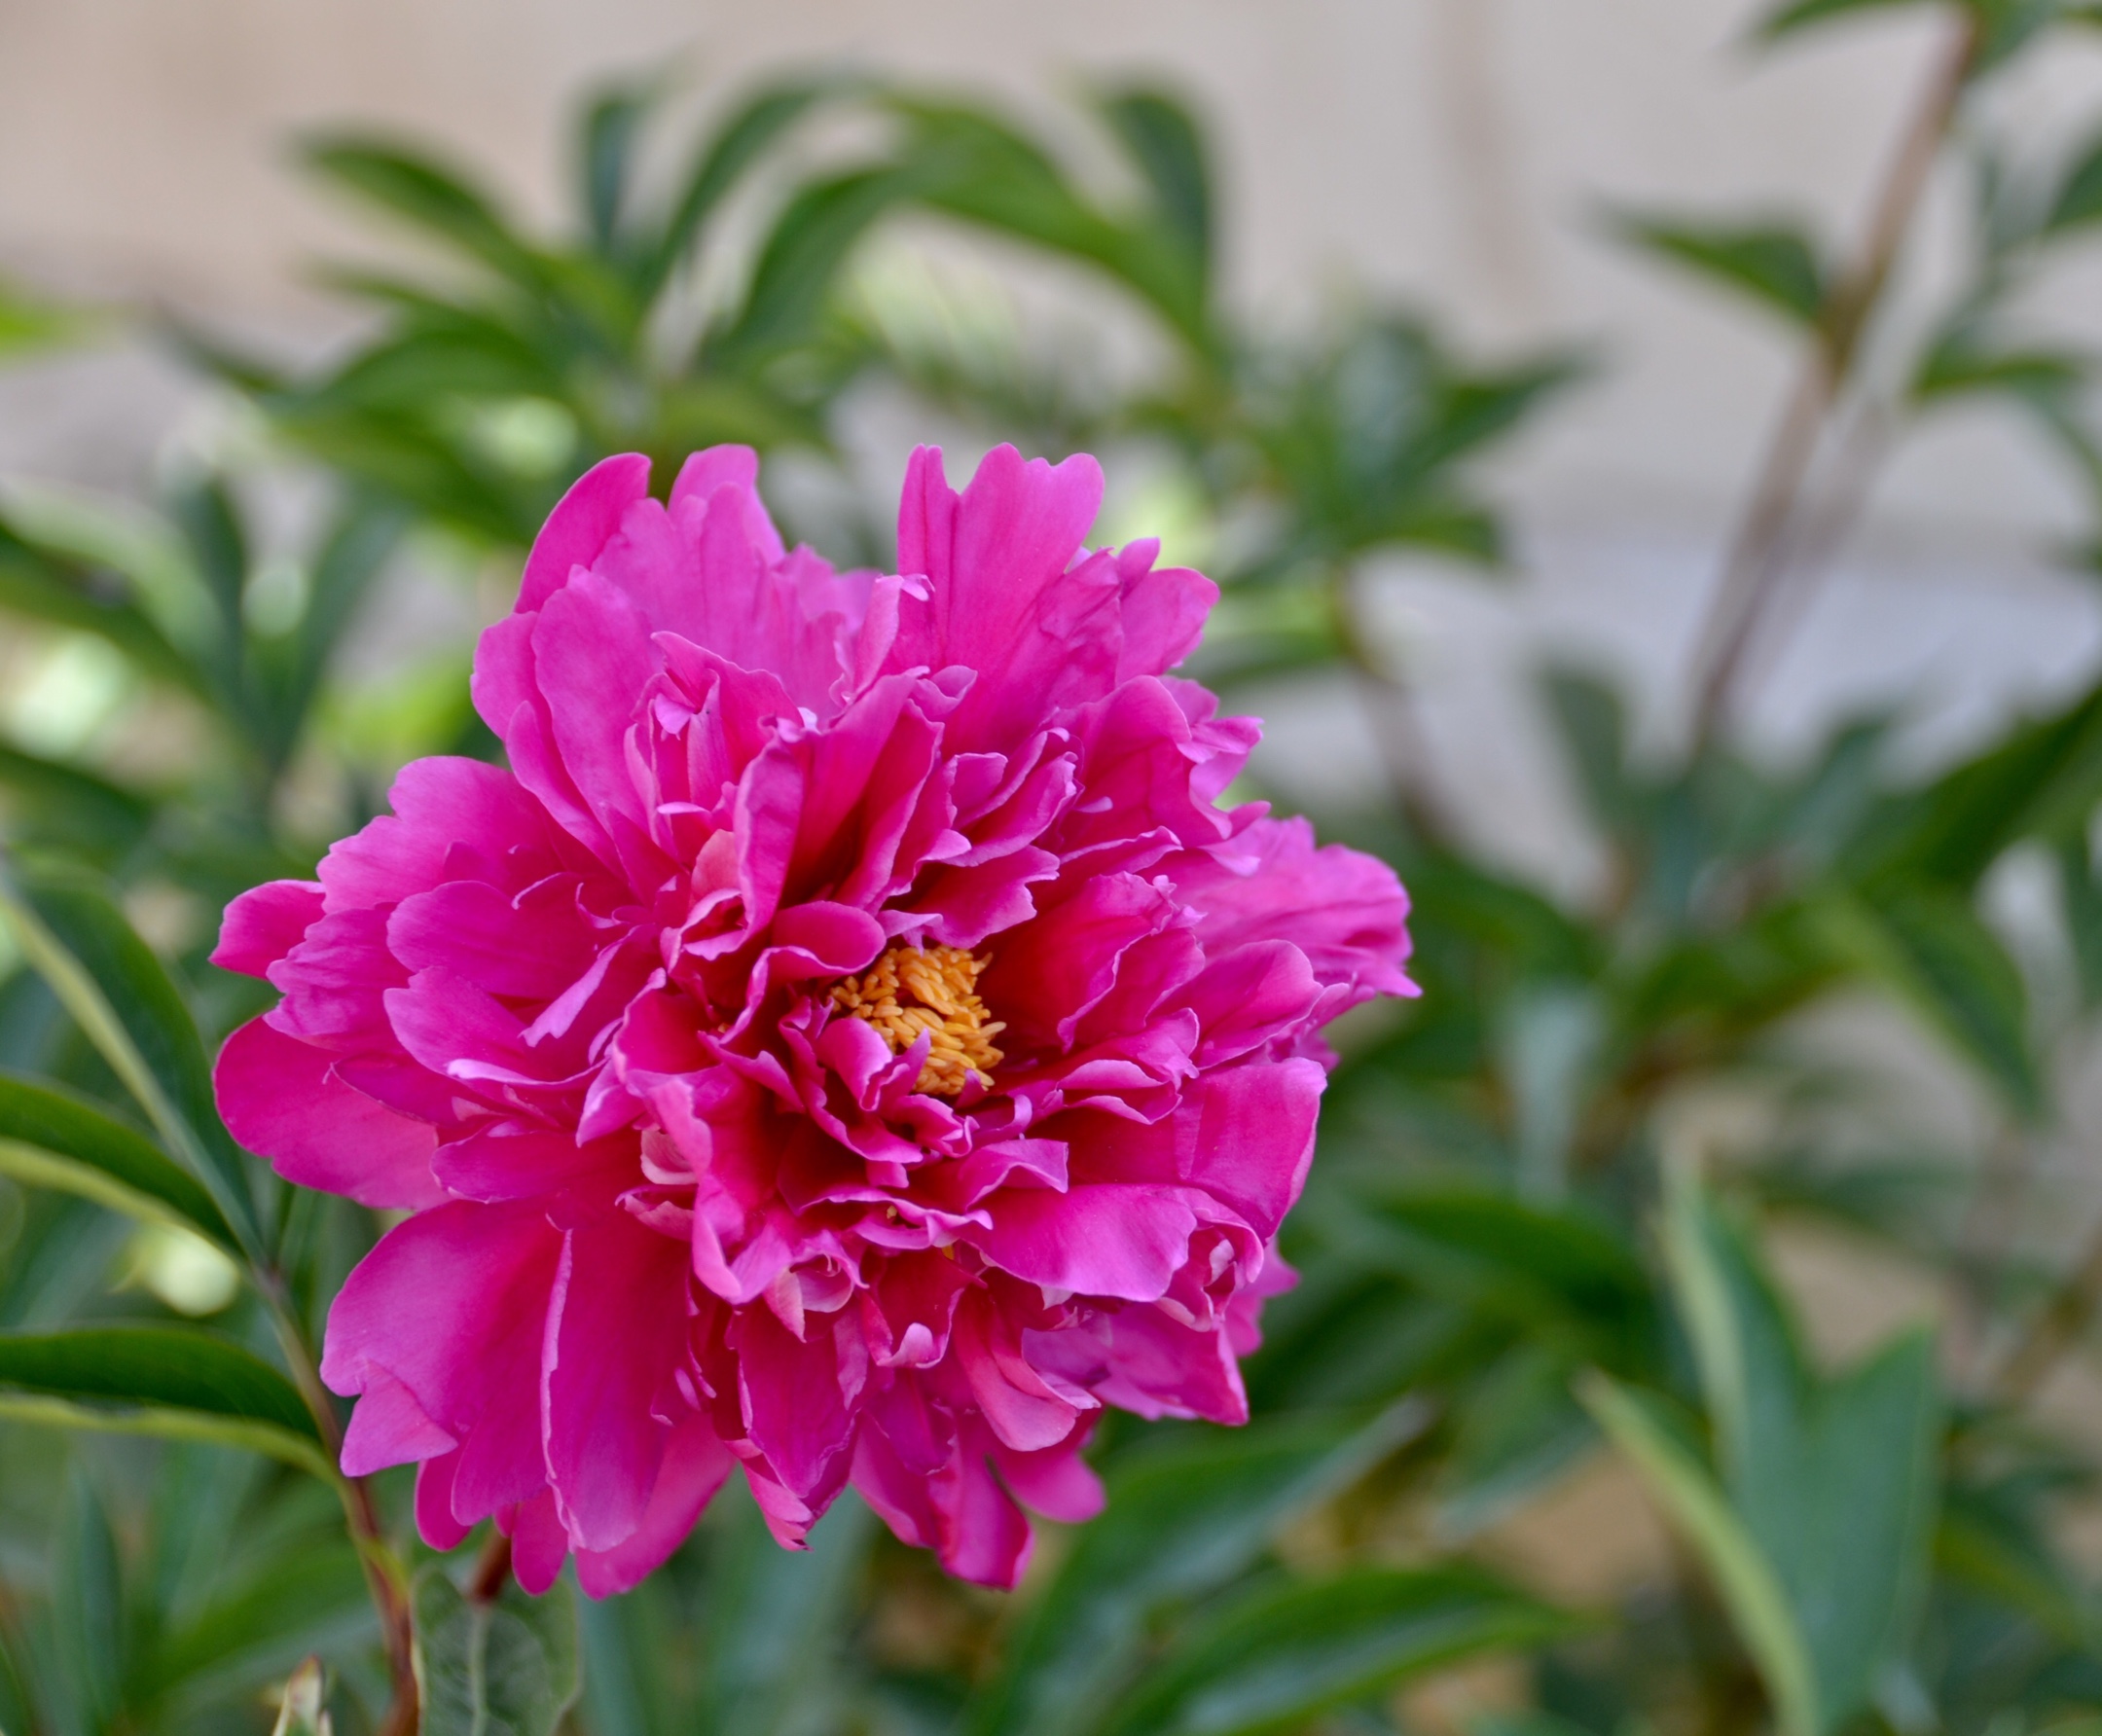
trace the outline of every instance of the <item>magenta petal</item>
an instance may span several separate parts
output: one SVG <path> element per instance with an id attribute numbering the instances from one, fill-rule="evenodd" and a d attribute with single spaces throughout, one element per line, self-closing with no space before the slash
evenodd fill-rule
<path id="1" fill-rule="evenodd" d="M 519 1505 L 512 1515 L 509 1528 L 513 1542 L 512 1569 L 521 1588 L 534 1596 L 542 1595 L 554 1584 L 569 1552 L 569 1541 L 551 1491 L 543 1490 Z"/>
<path id="2" fill-rule="evenodd" d="M 414 1209 L 437 1203 L 444 1195 L 431 1170 L 437 1136 L 431 1126 L 397 1113 L 342 1081 L 334 1072 L 334 1055 L 273 1030 L 263 1018 L 237 1029 L 224 1045 L 215 1067 L 214 1082 L 219 1108 L 236 1139 L 270 1160 L 278 1174 L 299 1184 L 347 1196 L 361 1204 L 383 1209 Z"/>
<path id="3" fill-rule="evenodd" d="M 562 1239 L 531 1206 L 438 1206 L 395 1227 L 351 1274 L 331 1308 L 320 1375 L 333 1391 L 347 1395 L 402 1387 L 431 1423 L 463 1445 L 453 1494 L 455 1515 L 467 1523 L 526 1498 L 546 1481 L 540 1447 L 540 1343 Z"/>
<path id="4" fill-rule="evenodd" d="M 381 1369 L 373 1372 L 344 1435 L 341 1457 L 342 1467 L 347 1476 L 362 1476 L 392 1466 L 449 1453 L 456 1444 L 454 1437 L 431 1420 L 407 1387 Z"/>
<path id="5" fill-rule="evenodd" d="M 323 887 L 319 882 L 281 881 L 269 883 L 241 894 L 231 903 L 224 914 L 219 940 L 209 960 L 222 969 L 259 977 L 302 940 L 308 927 L 322 917 Z"/>
<path id="6" fill-rule="evenodd" d="M 687 1329 L 688 1264 L 680 1243 L 645 1229 L 623 1212 L 568 1233 L 556 1284 L 543 1365 L 546 1462 L 552 1486 L 572 1540 L 579 1548 L 609 1550 L 627 1541 L 643 1522 L 670 1430 L 657 1417 L 674 1392 L 673 1372 L 683 1363 Z"/>
<path id="7" fill-rule="evenodd" d="M 783 543 L 757 492 L 758 455 L 751 447 L 722 444 L 691 454 L 681 467 L 669 498 L 673 511 L 687 498 L 707 503 L 724 487 L 737 490 L 744 533 L 768 561 L 779 561 L 786 555 Z"/>
<path id="8" fill-rule="evenodd" d="M 625 1541 L 603 1552 L 581 1548 L 576 1551 L 579 1584 L 587 1595 L 598 1599 L 626 1592 L 658 1568 L 683 1541 L 732 1468 L 735 1461 L 704 1419 L 690 1418 L 671 1430 L 650 1499 L 635 1532 Z"/>
<path id="9" fill-rule="evenodd" d="M 415 1512 L 418 1535 L 427 1546 L 440 1551 L 450 1551 L 465 1540 L 473 1527 L 456 1519 L 452 1506 L 453 1477 L 460 1456 L 456 1453 L 446 1453 L 424 1460 L 419 1465 L 415 1492 Z"/>
<path id="10" fill-rule="evenodd" d="M 590 566 L 618 527 L 629 505 L 647 496 L 650 463 L 642 454 L 621 454 L 602 459 L 584 474 L 562 496 L 535 540 L 524 569 L 517 607 L 522 612 L 537 609 L 567 581 L 574 566 Z"/>
<path id="11" fill-rule="evenodd" d="M 1160 1298 L 1187 1255 L 1189 1239 L 1198 1222 L 1182 1189 L 1158 1185 L 1079 1184 L 1063 1193 L 1037 1188 L 1007 1189 L 986 1203 L 993 1227 L 970 1231 L 967 1238 L 1001 1269 L 1033 1284 L 1069 1292 L 1142 1301 Z"/>

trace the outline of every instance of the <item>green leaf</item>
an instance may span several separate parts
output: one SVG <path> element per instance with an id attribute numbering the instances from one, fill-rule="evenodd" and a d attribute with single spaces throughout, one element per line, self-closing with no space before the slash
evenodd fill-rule
<path id="1" fill-rule="evenodd" d="M 1888 891 L 1876 897 L 1835 900 L 1826 907 L 1823 921 L 1835 947 L 1916 1010 L 1993 1083 L 2016 1111 L 2032 1116 L 2042 1112 L 2046 1091 L 2030 1034 L 2027 992 L 2021 974 L 2001 942 L 1961 895 L 1938 888 Z"/>
<path id="2" fill-rule="evenodd" d="M 25 1184 L 68 1191 L 124 1213 L 198 1231 L 229 1250 L 237 1252 L 237 1244 L 222 1213 L 197 1180 L 146 1138 L 59 1088 L 0 1070 L 0 1172 Z"/>
<path id="3" fill-rule="evenodd" d="M 1573 1632 L 1571 1618 L 1484 1573 L 1465 1569 L 1406 1570 L 1365 1567 L 1319 1580 L 1263 1588 L 1193 1626 L 1127 1691 L 1117 1712 L 1100 1727 L 1104 1736 L 1249 1736 L 1298 1728 L 1323 1712 L 1357 1702 L 1420 1673 L 1491 1652 L 1540 1645 Z"/>
<path id="4" fill-rule="evenodd" d="M 1186 1434 L 1132 1454 L 1109 1473 L 1107 1509 L 1078 1534 L 1071 1553 L 1022 1624 L 999 1674 L 974 1698 L 963 1726 L 979 1736 L 1045 1736 L 1087 1728 L 1089 1719 L 1107 1711 L 1136 1660 L 1147 1624 L 1158 1611 L 1212 1592 L 1248 1570 L 1289 1515 L 1349 1485 L 1423 1425 L 1420 1407 L 1404 1402 L 1367 1426 L 1304 1415 L 1254 1422 L 1232 1433 Z"/>
<path id="5" fill-rule="evenodd" d="M 78 768 L 0 744 L 0 786 L 13 793 L 5 807 L 7 829 L 18 841 L 50 843 L 79 852 L 111 857 L 121 856 L 139 844 L 154 822 L 154 805 L 150 799 Z"/>
<path id="6" fill-rule="evenodd" d="M 1691 1447 L 1652 1400 L 1594 1371 L 1578 1383 L 1579 1397 L 1644 1481 L 1674 1527 L 1699 1558 L 1755 1662 L 1771 1698 L 1783 1736 L 1821 1736 L 1814 1672 L 1805 1640 L 1772 1567 Z"/>
<path id="7" fill-rule="evenodd" d="M 194 1021 L 163 966 L 103 893 L 84 884 L 35 880 L 14 884 L 0 871 L 0 908 L 25 957 L 140 1104 L 168 1146 L 190 1166 L 244 1247 L 252 1248 L 258 1226 L 243 1157 L 217 1114 L 209 1066 Z"/>
<path id="8" fill-rule="evenodd" d="M 579 191 L 592 241 L 601 255 L 617 259 L 629 201 L 635 147 L 656 96 L 648 87 L 611 89 L 592 101 L 584 111 L 579 128 L 577 155 Z"/>
<path id="9" fill-rule="evenodd" d="M 1213 256 L 1214 202 L 1208 154 L 1199 126 L 1187 106 L 1162 91 L 1141 89 L 1106 94 L 1100 103 L 1104 116 L 1148 183 L 1158 214 L 1207 271 Z"/>
<path id="10" fill-rule="evenodd" d="M 1946 771 L 1925 788 L 1901 801 L 1841 861 L 1850 878 L 1874 894 L 1915 877 L 1940 881 L 1957 887 L 1971 887 L 2010 846 L 2026 836 L 2054 840 L 2082 831 L 2102 793 L 2102 685 L 2096 685 L 2059 711 L 2021 723 L 1977 755 Z"/>
<path id="11" fill-rule="evenodd" d="M 0 519 L 0 610 L 98 635 L 127 657 L 142 673 L 203 694 L 205 683 L 199 670 L 168 635 L 154 615 L 115 588 L 99 582 L 99 575 L 85 561 L 18 534 L 5 519 Z"/>
<path id="12" fill-rule="evenodd" d="M 2063 174 L 2041 232 L 2048 236 L 2086 227 L 2102 219 L 2102 136 L 2087 141 L 2075 155 Z"/>
<path id="13" fill-rule="evenodd" d="M 1948 335 L 1923 357 L 1910 388 L 1915 402 L 1924 406 L 1943 404 L 1960 398 L 1992 395 L 2006 396 L 2025 405 L 2060 405 L 2079 392 L 2090 370 L 2084 358 L 2072 353 L 2040 349 L 2004 348 L 1983 344 L 1967 331 Z"/>
<path id="14" fill-rule="evenodd" d="M 35 296 L 16 285 L 0 279 L 0 359 L 57 345 L 78 336 L 85 322 L 79 315 Z"/>
<path id="15" fill-rule="evenodd" d="M 875 1519 L 863 1502 L 850 1494 L 811 1532 L 807 1551 L 785 1551 L 775 1541 L 755 1504 L 742 1488 L 718 1498 L 724 1509 L 712 1519 L 705 1624 L 710 1667 L 706 1687 L 709 1728 L 763 1736 L 825 1723 L 821 1701 L 832 1674 L 824 1668 L 841 1650 L 842 1627 L 852 1611 L 854 1588 L 865 1573 Z"/>
<path id="16" fill-rule="evenodd" d="M 529 1598 L 507 1576 L 501 1595 L 489 1604 L 464 1598 L 440 1567 L 432 1566 L 419 1576 L 415 1589 L 416 1663 L 422 1703 L 421 1736 L 551 1736 L 580 1690 L 580 1671 L 576 1607 L 566 1578 L 538 1598 Z"/>
<path id="17" fill-rule="evenodd" d="M 1813 240 L 1798 227 L 1779 222 L 1726 225 L 1626 216 L 1615 225 L 1624 239 L 1750 298 L 1801 327 L 1816 327 L 1829 298 L 1829 278 Z"/>
<path id="18" fill-rule="evenodd" d="M 919 188 L 923 177 L 916 171 L 888 167 L 857 170 L 804 187 L 784 207 L 763 244 L 742 310 L 735 322 L 709 339 L 708 353 L 718 364 L 747 366 L 756 359 L 806 340 L 815 330 L 841 267 L 872 225 Z"/>
<path id="19" fill-rule="evenodd" d="M 460 174 L 407 145 L 363 135 L 346 134 L 309 139 L 300 153 L 308 169 L 407 222 L 453 249 L 468 253 L 504 276 L 536 291 L 545 286 L 547 272 L 543 262 L 499 213 L 491 200 Z"/>
<path id="20" fill-rule="evenodd" d="M 796 81 L 760 89 L 736 105 L 700 147 L 643 269 L 638 284 L 646 300 L 655 296 L 686 255 L 710 214 L 744 173 L 764 157 L 765 153 L 835 87 L 824 81 Z"/>
<path id="21" fill-rule="evenodd" d="M 261 1452 L 333 1482 L 335 1471 L 322 1450 L 315 1423 L 289 1380 L 241 1347 L 193 1327 L 124 1326 L 0 1334 L 0 1416 L 56 1426 L 218 1442 Z"/>
<path id="22" fill-rule="evenodd" d="M 1654 1356 L 1655 1318 L 1649 1281 L 1634 1251 L 1609 1227 L 1580 1209 L 1541 1207 L 1477 1184 L 1438 1184 L 1401 1188 L 1367 1200 L 1362 1214 L 1365 1252 L 1433 1291 L 1577 1354 L 1622 1368 L 1640 1367 Z"/>
<path id="23" fill-rule="evenodd" d="M 60 1666 L 88 1729 L 108 1729 L 122 1705 L 127 1661 L 127 1602 L 116 1537 L 106 1509 L 89 1477 L 77 1465 L 70 1477 L 61 1513 L 53 1578 L 53 1633 Z"/>
<path id="24" fill-rule="evenodd" d="M 1757 34 L 1769 41 L 1777 40 L 1804 28 L 1856 13 L 1883 11 L 1921 4 L 1921 0 L 1794 0 L 1782 6 L 1762 19 L 1757 27 Z"/>
<path id="25" fill-rule="evenodd" d="M 1903 1658 L 1925 1588 L 1938 1495 L 1939 1407 L 1930 1342 L 1924 1333 L 1907 1333 L 1835 1382 L 1821 1381 L 1805 1364 L 1794 1328 L 1745 1229 L 1721 1216 L 1686 1171 L 1673 1175 L 1666 1220 L 1666 1248 L 1716 1427 L 1717 1450 L 1735 1509 L 1782 1585 L 1809 1656 L 1823 1726 L 1833 1729 L 1866 1704 L 1885 1670 Z"/>

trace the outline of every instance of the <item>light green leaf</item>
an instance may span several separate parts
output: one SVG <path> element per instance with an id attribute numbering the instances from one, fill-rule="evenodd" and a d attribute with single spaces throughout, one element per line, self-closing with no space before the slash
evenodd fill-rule
<path id="1" fill-rule="evenodd" d="M 0 911 L 24 956 L 139 1103 L 169 1148 L 183 1158 L 245 1248 L 254 1251 L 258 1222 L 242 1155 L 217 1114 L 208 1062 L 195 1024 L 166 970 L 105 895 L 77 880 L 63 886 L 48 880 L 13 881 L 0 866 Z"/>
<path id="2" fill-rule="evenodd" d="M 1420 1673 L 1486 1653 L 1542 1644 L 1569 1634 L 1576 1625 L 1566 1615 L 1486 1574 L 1467 1569 L 1402 1570 L 1367 1567 L 1314 1581 L 1265 1587 L 1199 1622 L 1171 1645 L 1165 1656 L 1125 1692 L 1117 1711 L 1100 1728 L 1104 1736 L 1253 1736 L 1299 1727 L 1323 1712 L 1363 1699 Z"/>
<path id="3" fill-rule="evenodd" d="M 332 1482 L 336 1472 L 322 1450 L 315 1423 L 289 1380 L 239 1346 L 198 1329 L 167 1326 L 124 1326 L 0 1334 L 0 1416 L 48 1425 L 221 1442 L 269 1455 Z"/>
<path id="4" fill-rule="evenodd" d="M 415 1592 L 416 1665 L 422 1705 L 421 1736 L 551 1736 L 579 1692 L 580 1675 L 576 1607 L 566 1578 L 537 1599 L 528 1597 L 507 1576 L 501 1596 L 489 1604 L 465 1599 L 440 1568 L 433 1566 L 418 1578 Z"/>
<path id="5" fill-rule="evenodd" d="M 1790 1320 L 1745 1228 L 1723 1216 L 1684 1170 L 1672 1177 L 1665 1225 L 1666 1253 L 1716 1427 L 1717 1454 L 1734 1508 L 1783 1588 L 1808 1651 L 1824 1725 L 1834 1728 L 1866 1703 L 1884 1672 L 1903 1657 L 1924 1587 L 1937 1505 L 1939 1411 L 1931 1346 L 1923 1333 L 1906 1334 L 1836 1381 L 1823 1381 L 1806 1364 Z"/>
<path id="6" fill-rule="evenodd" d="M 1695 1453 L 1648 1398 L 1595 1371 L 1578 1381 L 1579 1395 L 1603 1429 L 1642 1477 L 1669 1520 L 1699 1558 L 1726 1608 L 1771 1696 L 1783 1736 L 1818 1736 L 1822 1729 L 1812 1663 L 1805 1640 L 1772 1567 Z"/>
<path id="7" fill-rule="evenodd" d="M 1213 191 L 1208 154 L 1200 128 L 1186 105 L 1160 90 L 1132 90 L 1107 94 L 1101 100 L 1103 114 L 1148 183 L 1160 217 L 1179 236 L 1200 265 L 1208 266 L 1213 252 Z"/>
<path id="8" fill-rule="evenodd" d="M 126 1214 L 198 1231 L 230 1251 L 238 1251 L 236 1237 L 212 1200 L 194 1177 L 141 1135 L 60 1089 L 0 1070 L 0 1172 L 22 1183 L 74 1193 Z"/>

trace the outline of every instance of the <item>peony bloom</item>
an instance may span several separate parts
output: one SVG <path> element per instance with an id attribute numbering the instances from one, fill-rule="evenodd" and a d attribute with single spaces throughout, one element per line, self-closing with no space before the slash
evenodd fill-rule
<path id="1" fill-rule="evenodd" d="M 842 575 L 781 541 L 757 496 L 752 453 L 720 448 L 691 457 L 660 504 L 639 455 L 601 462 L 559 505 L 527 559 L 516 611 L 482 637 L 472 692 L 511 766 L 432 757 L 403 771 L 385 815 L 329 850 L 314 881 L 265 885 L 229 908 L 215 961 L 270 980 L 283 998 L 227 1041 L 216 1075 L 230 1128 L 292 1181 L 410 1213 L 349 1277 L 330 1314 L 322 1377 L 357 1403 L 342 1453 L 347 1473 L 417 1461 L 419 1529 L 440 1549 L 493 1515 L 527 1589 L 545 1589 L 571 1553 L 592 1595 L 627 1588 L 669 1555 L 731 1469 L 741 1469 L 779 1540 L 793 1547 L 849 1481 L 899 1535 L 966 1578 L 1006 1587 L 1027 1564 L 1030 1511 L 1078 1521 L 1102 1499 L 1079 1451 L 1101 1407 L 1237 1423 L 1247 1414 L 1236 1359 L 1254 1346 L 1259 1299 L 1290 1283 L 1273 1240 L 1306 1175 L 1328 1057 L 1318 1028 L 1374 994 L 1407 994 L 1404 893 L 1388 868 L 1252 806 L 1216 806 L 1257 736 L 1198 685 L 1164 674 L 1194 647 L 1216 590 L 1197 572 L 1154 566 L 1155 544 L 1087 552 L 1102 478 L 1091 458 L 1031 463 L 1000 448 L 958 495 L 930 449 L 913 457 L 899 521 L 899 576 Z"/>

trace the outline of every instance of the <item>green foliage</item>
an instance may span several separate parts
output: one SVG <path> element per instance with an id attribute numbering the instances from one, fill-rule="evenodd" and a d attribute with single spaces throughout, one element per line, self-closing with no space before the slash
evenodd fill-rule
<path id="1" fill-rule="evenodd" d="M 415 1607 L 417 1643 L 417 1679 L 422 1688 L 422 1728 L 427 1736 L 551 1736 L 579 1691 L 579 1646 L 574 1595 L 565 1583 L 539 1599 L 528 1598 L 510 1581 L 494 1599 L 465 1598 L 441 1569 L 433 1567 L 418 1579 Z"/>
<path id="2" fill-rule="evenodd" d="M 1744 226 L 1727 226 L 1627 216 L 1616 226 L 1626 240 L 1731 289 L 1802 327 L 1815 327 L 1823 316 L 1830 293 L 1829 275 L 1814 241 L 1795 226 L 1777 223 Z"/>

